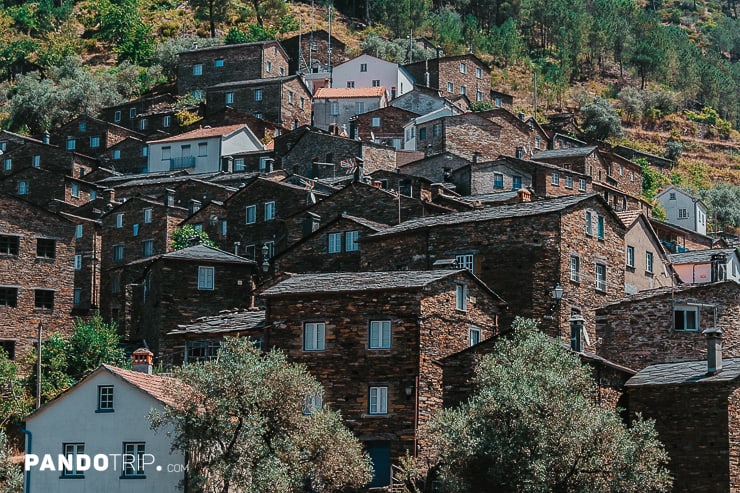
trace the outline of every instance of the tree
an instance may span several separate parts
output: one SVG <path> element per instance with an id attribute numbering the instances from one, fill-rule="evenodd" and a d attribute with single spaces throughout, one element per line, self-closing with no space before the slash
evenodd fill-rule
<path id="1" fill-rule="evenodd" d="M 609 137 L 618 137 L 622 135 L 623 131 L 620 118 L 614 109 L 608 101 L 602 98 L 597 97 L 593 102 L 582 108 L 581 115 L 583 118 L 582 127 L 585 133 L 589 136 L 596 139 L 603 140 Z"/>
<path id="2" fill-rule="evenodd" d="M 218 247 L 215 242 L 209 239 L 208 234 L 201 230 L 196 229 L 194 226 L 188 224 L 178 228 L 172 233 L 171 242 L 171 247 L 175 250 L 180 250 L 194 245 L 201 244 L 215 248 Z"/>
<path id="3" fill-rule="evenodd" d="M 216 38 L 216 23 L 222 22 L 226 19 L 227 15 L 232 8 L 232 2 L 229 0 L 191 0 L 190 3 L 194 10 L 195 10 L 196 18 L 208 20 L 210 29 L 211 38 Z"/>
<path id="4" fill-rule="evenodd" d="M 0 493 L 20 493 L 23 489 L 23 474 L 20 466 L 15 464 L 11 460 L 11 450 L 4 430 L 0 427 Z"/>
<path id="5" fill-rule="evenodd" d="M 672 482 L 666 467 L 668 457 L 659 441 L 651 421 L 637 420 L 629 430 L 621 421 L 615 410 L 601 407 L 591 398 L 594 382 L 588 369 L 581 365 L 576 356 L 537 330 L 535 321 L 517 318 L 514 323 L 515 331 L 512 340 L 504 339 L 497 342 L 492 353 L 483 358 L 477 370 L 477 391 L 467 402 L 456 408 L 445 410 L 431 422 L 432 437 L 438 449 L 443 482 L 449 491 L 561 492 L 662 492 L 670 490 Z"/>
<path id="6" fill-rule="evenodd" d="M 175 428 L 173 447 L 189 454 L 187 486 L 190 491 L 220 492 L 239 491 L 280 493 L 303 491 L 328 492 L 365 485 L 371 478 L 369 459 L 354 436 L 342 424 L 339 414 L 321 405 L 314 407 L 307 405 L 321 395 L 321 386 L 301 365 L 289 363 L 285 355 L 277 350 L 264 354 L 247 338 L 226 338 L 216 360 L 187 365 L 177 370 L 176 375 L 183 384 L 172 388 L 174 401 L 182 404 L 151 415 L 153 429 L 169 424 Z"/>
<path id="7" fill-rule="evenodd" d="M 5 352 L 0 347 L 0 430 L 4 429 L 7 425 L 18 422 L 27 414 L 31 411 L 31 398 L 25 387 L 23 378 L 18 375 L 17 366 L 14 361 L 10 360 Z M 2 483 L 2 473 L 0 470 L 0 486 Z M 3 449 L 0 445 L 0 455 Z"/>
<path id="8" fill-rule="evenodd" d="M 740 226 L 740 187 L 726 183 L 719 183 L 715 186 L 702 192 L 702 198 L 708 206 L 708 216 L 717 218 L 715 227 L 718 231 L 723 228 Z"/>
<path id="9" fill-rule="evenodd" d="M 641 118 L 645 108 L 645 104 L 641 93 L 631 86 L 625 86 L 618 94 L 618 98 L 623 111 L 630 121 L 639 121 Z"/>
<path id="10" fill-rule="evenodd" d="M 76 319 L 75 324 L 75 331 L 67 342 L 68 351 L 67 362 L 67 374 L 76 382 L 104 363 L 119 366 L 124 366 L 128 363 L 125 351 L 119 345 L 120 338 L 117 331 L 115 323 L 106 323 L 98 313 L 91 320 Z"/>

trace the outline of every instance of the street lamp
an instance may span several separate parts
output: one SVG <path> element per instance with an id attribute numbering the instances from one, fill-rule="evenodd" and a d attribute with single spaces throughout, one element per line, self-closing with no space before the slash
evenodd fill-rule
<path id="1" fill-rule="evenodd" d="M 270 250 L 268 245 L 265 242 L 262 247 L 262 256 L 263 260 L 261 265 L 262 267 L 263 272 L 267 273 L 269 270 L 270 265 L 269 260 L 269 254 Z"/>

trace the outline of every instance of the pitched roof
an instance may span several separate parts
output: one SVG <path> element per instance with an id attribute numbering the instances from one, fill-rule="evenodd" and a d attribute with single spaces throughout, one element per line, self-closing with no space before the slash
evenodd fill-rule
<path id="1" fill-rule="evenodd" d="M 732 381 L 740 377 L 740 358 L 724 359 L 721 372 L 713 374 L 707 374 L 707 360 L 652 365 L 645 368 L 627 381 L 626 386 L 631 387 L 643 386 L 689 384 L 712 383 L 719 383 Z"/>
<path id="2" fill-rule="evenodd" d="M 347 272 L 308 274 L 296 274 L 260 293 L 265 297 L 299 294 L 330 293 L 340 293 L 362 291 L 407 290 L 420 289 L 432 283 L 462 272 L 470 272 L 465 269 L 449 270 L 410 271 L 366 272 Z"/>
<path id="3" fill-rule="evenodd" d="M 525 217 L 561 211 L 598 195 L 594 194 L 585 194 L 581 195 L 571 195 L 545 200 L 493 207 L 440 215 L 430 216 L 409 220 L 388 228 L 371 236 L 372 238 L 402 233 L 424 228 L 504 219 L 514 217 Z"/>
<path id="4" fill-rule="evenodd" d="M 200 334 L 216 334 L 252 330 L 263 326 L 265 321 L 265 310 L 258 310 L 256 311 L 234 311 L 206 317 L 201 317 L 189 324 L 181 324 L 177 326 L 178 328 L 167 333 L 167 335 Z"/>
<path id="5" fill-rule="evenodd" d="M 388 225 L 370 220 L 365 218 L 342 213 L 341 217 L 351 221 L 375 231 L 379 231 L 388 227 Z"/>
<path id="6" fill-rule="evenodd" d="M 221 137 L 229 135 L 243 128 L 249 128 L 242 124 L 238 124 L 234 125 L 213 127 L 206 127 L 197 129 L 174 136 L 163 139 L 152 141 L 150 143 L 155 143 L 170 142 L 188 140 L 215 137 Z"/>
<path id="7" fill-rule="evenodd" d="M 711 257 L 714 255 L 736 255 L 736 250 L 733 248 L 727 248 L 725 249 L 711 249 L 690 251 L 681 253 L 671 254 L 667 255 L 673 264 L 707 263 L 711 262 Z"/>
<path id="8" fill-rule="evenodd" d="M 711 290 L 725 285 L 729 285 L 735 287 L 740 295 L 740 284 L 733 280 L 727 280 L 711 283 L 687 284 L 663 287 L 642 291 L 618 300 L 602 304 L 597 310 L 602 310 L 610 307 L 633 302 L 669 295 L 672 297 L 679 294 L 689 296 L 688 291 L 696 291 L 698 293 L 690 296 L 700 298 L 707 296 L 701 291 Z"/>
<path id="9" fill-rule="evenodd" d="M 544 151 L 532 156 L 532 160 L 549 159 L 559 159 L 566 158 L 585 157 L 593 152 L 598 148 L 595 146 L 588 146 L 584 147 L 577 147 Z"/>
<path id="10" fill-rule="evenodd" d="M 177 403 L 173 398 L 172 392 L 173 386 L 182 385 L 180 381 L 174 378 L 130 370 L 123 369 L 112 365 L 102 364 L 102 368 L 122 378 L 126 381 L 162 403 L 175 407 Z"/>
<path id="11" fill-rule="evenodd" d="M 376 87 L 356 88 L 322 88 L 318 89 L 313 98 L 315 99 L 353 98 L 370 97 L 382 97 L 385 93 L 385 87 L 381 86 Z"/>
<path id="12" fill-rule="evenodd" d="M 616 213 L 617 215 L 625 226 L 626 227 L 630 227 L 637 219 L 642 213 L 640 210 L 627 210 L 623 211 L 617 211 Z"/>
<path id="13" fill-rule="evenodd" d="M 128 263 L 130 265 L 150 263 L 162 259 L 209 262 L 235 264 L 257 264 L 254 260 L 247 259 L 216 248 L 210 247 L 202 244 L 198 244 L 190 247 L 150 257 L 139 259 Z"/>
<path id="14" fill-rule="evenodd" d="M 209 86 L 209 89 L 217 89 L 233 87 L 274 84 L 280 83 L 294 79 L 298 79 L 301 80 L 298 75 L 290 75 L 292 76 L 272 77 L 258 79 L 242 80 L 222 83 L 211 86 Z"/>

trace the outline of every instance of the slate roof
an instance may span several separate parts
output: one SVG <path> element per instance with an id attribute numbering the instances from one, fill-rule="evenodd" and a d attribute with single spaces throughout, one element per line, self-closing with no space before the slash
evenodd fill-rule
<path id="1" fill-rule="evenodd" d="M 619 218 L 626 227 L 630 227 L 637 219 L 640 215 L 642 211 L 636 210 L 628 210 L 624 211 L 617 211 L 616 213 Z"/>
<path id="2" fill-rule="evenodd" d="M 544 151 L 532 156 L 532 160 L 547 159 L 559 159 L 566 158 L 585 157 L 593 152 L 598 148 L 595 146 L 589 146 L 585 147 L 577 147 Z"/>
<path id="3" fill-rule="evenodd" d="M 257 311 L 234 311 L 206 317 L 201 317 L 189 324 L 181 324 L 177 326 L 178 328 L 167 333 L 167 335 L 206 334 L 216 334 L 252 330 L 263 326 L 265 321 L 265 310 L 259 310 Z"/>
<path id="4" fill-rule="evenodd" d="M 723 359 L 721 372 L 711 375 L 707 373 L 707 360 L 652 365 L 645 368 L 627 381 L 626 386 L 630 387 L 686 384 L 730 382 L 740 377 L 740 358 Z"/>
<path id="5" fill-rule="evenodd" d="M 219 249 L 207 246 L 202 244 L 198 244 L 187 248 L 167 253 L 132 261 L 128 265 L 135 264 L 152 262 L 161 259 L 168 259 L 188 261 L 195 261 L 208 262 L 238 264 L 256 264 L 255 261 L 241 257 Z"/>
<path id="6" fill-rule="evenodd" d="M 712 255 L 719 254 L 723 254 L 729 256 L 735 255 L 737 251 L 733 248 L 726 248 L 724 249 L 715 249 L 697 250 L 674 254 L 669 254 L 668 257 L 673 264 L 705 263 L 711 262 Z"/>
<path id="7" fill-rule="evenodd" d="M 460 224 L 472 222 L 479 222 L 497 220 L 515 217 L 525 217 L 561 211 L 598 195 L 594 194 L 582 194 L 565 196 L 551 199 L 500 206 L 426 217 L 409 220 L 388 228 L 370 237 L 376 237 L 397 234 L 424 228 Z"/>
<path id="8" fill-rule="evenodd" d="M 232 87 L 238 87 L 256 85 L 261 85 L 278 83 L 294 79 L 298 77 L 297 75 L 290 75 L 292 76 L 273 77 L 258 79 L 254 79 L 237 81 L 220 83 L 209 87 L 209 89 L 216 89 Z"/>
<path id="9" fill-rule="evenodd" d="M 512 190 L 510 191 L 494 192 L 486 194 L 482 194 L 466 196 L 456 197 L 456 199 L 464 202 L 473 203 L 477 202 L 486 203 L 504 202 L 515 199 L 518 195 L 517 190 Z"/>
<path id="10" fill-rule="evenodd" d="M 249 128 L 244 124 L 235 124 L 237 125 L 232 125 L 212 127 L 208 128 L 204 127 L 163 139 L 151 141 L 149 143 L 156 143 L 180 141 L 205 138 L 214 137 L 222 137 L 233 133 L 244 128 Z"/>
<path id="11" fill-rule="evenodd" d="M 432 283 L 462 272 L 468 272 L 464 269 L 452 270 L 444 270 L 369 272 L 350 272 L 307 274 L 296 274 L 262 292 L 265 297 L 298 294 L 329 293 L 337 293 L 363 291 L 406 290 L 420 289 Z"/>
<path id="12" fill-rule="evenodd" d="M 356 88 L 321 88 L 317 90 L 314 96 L 314 99 L 352 98 L 371 97 L 382 97 L 385 93 L 385 87 L 381 86 L 376 87 Z"/>
<path id="13" fill-rule="evenodd" d="M 727 284 L 732 284 L 737 288 L 740 295 L 740 284 L 733 280 L 726 280 L 721 282 L 694 284 L 687 284 L 657 288 L 649 290 L 641 291 L 633 295 L 628 296 L 624 298 L 607 303 L 602 304 L 598 309 L 599 310 L 625 303 L 659 297 L 666 295 L 675 295 L 694 290 L 699 292 L 695 295 L 697 299 L 702 299 L 702 295 L 701 291 L 714 288 L 720 285 Z"/>
<path id="14" fill-rule="evenodd" d="M 365 218 L 342 213 L 341 216 L 342 217 L 375 231 L 379 231 L 388 227 L 388 225 L 370 220 Z"/>

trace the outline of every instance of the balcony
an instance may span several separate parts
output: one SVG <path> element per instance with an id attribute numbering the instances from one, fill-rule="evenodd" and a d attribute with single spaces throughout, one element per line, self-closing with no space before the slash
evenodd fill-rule
<path id="1" fill-rule="evenodd" d="M 190 168 L 194 168 L 196 165 L 196 156 L 182 156 L 184 157 L 174 158 L 170 158 L 170 170 L 176 170 Z"/>

